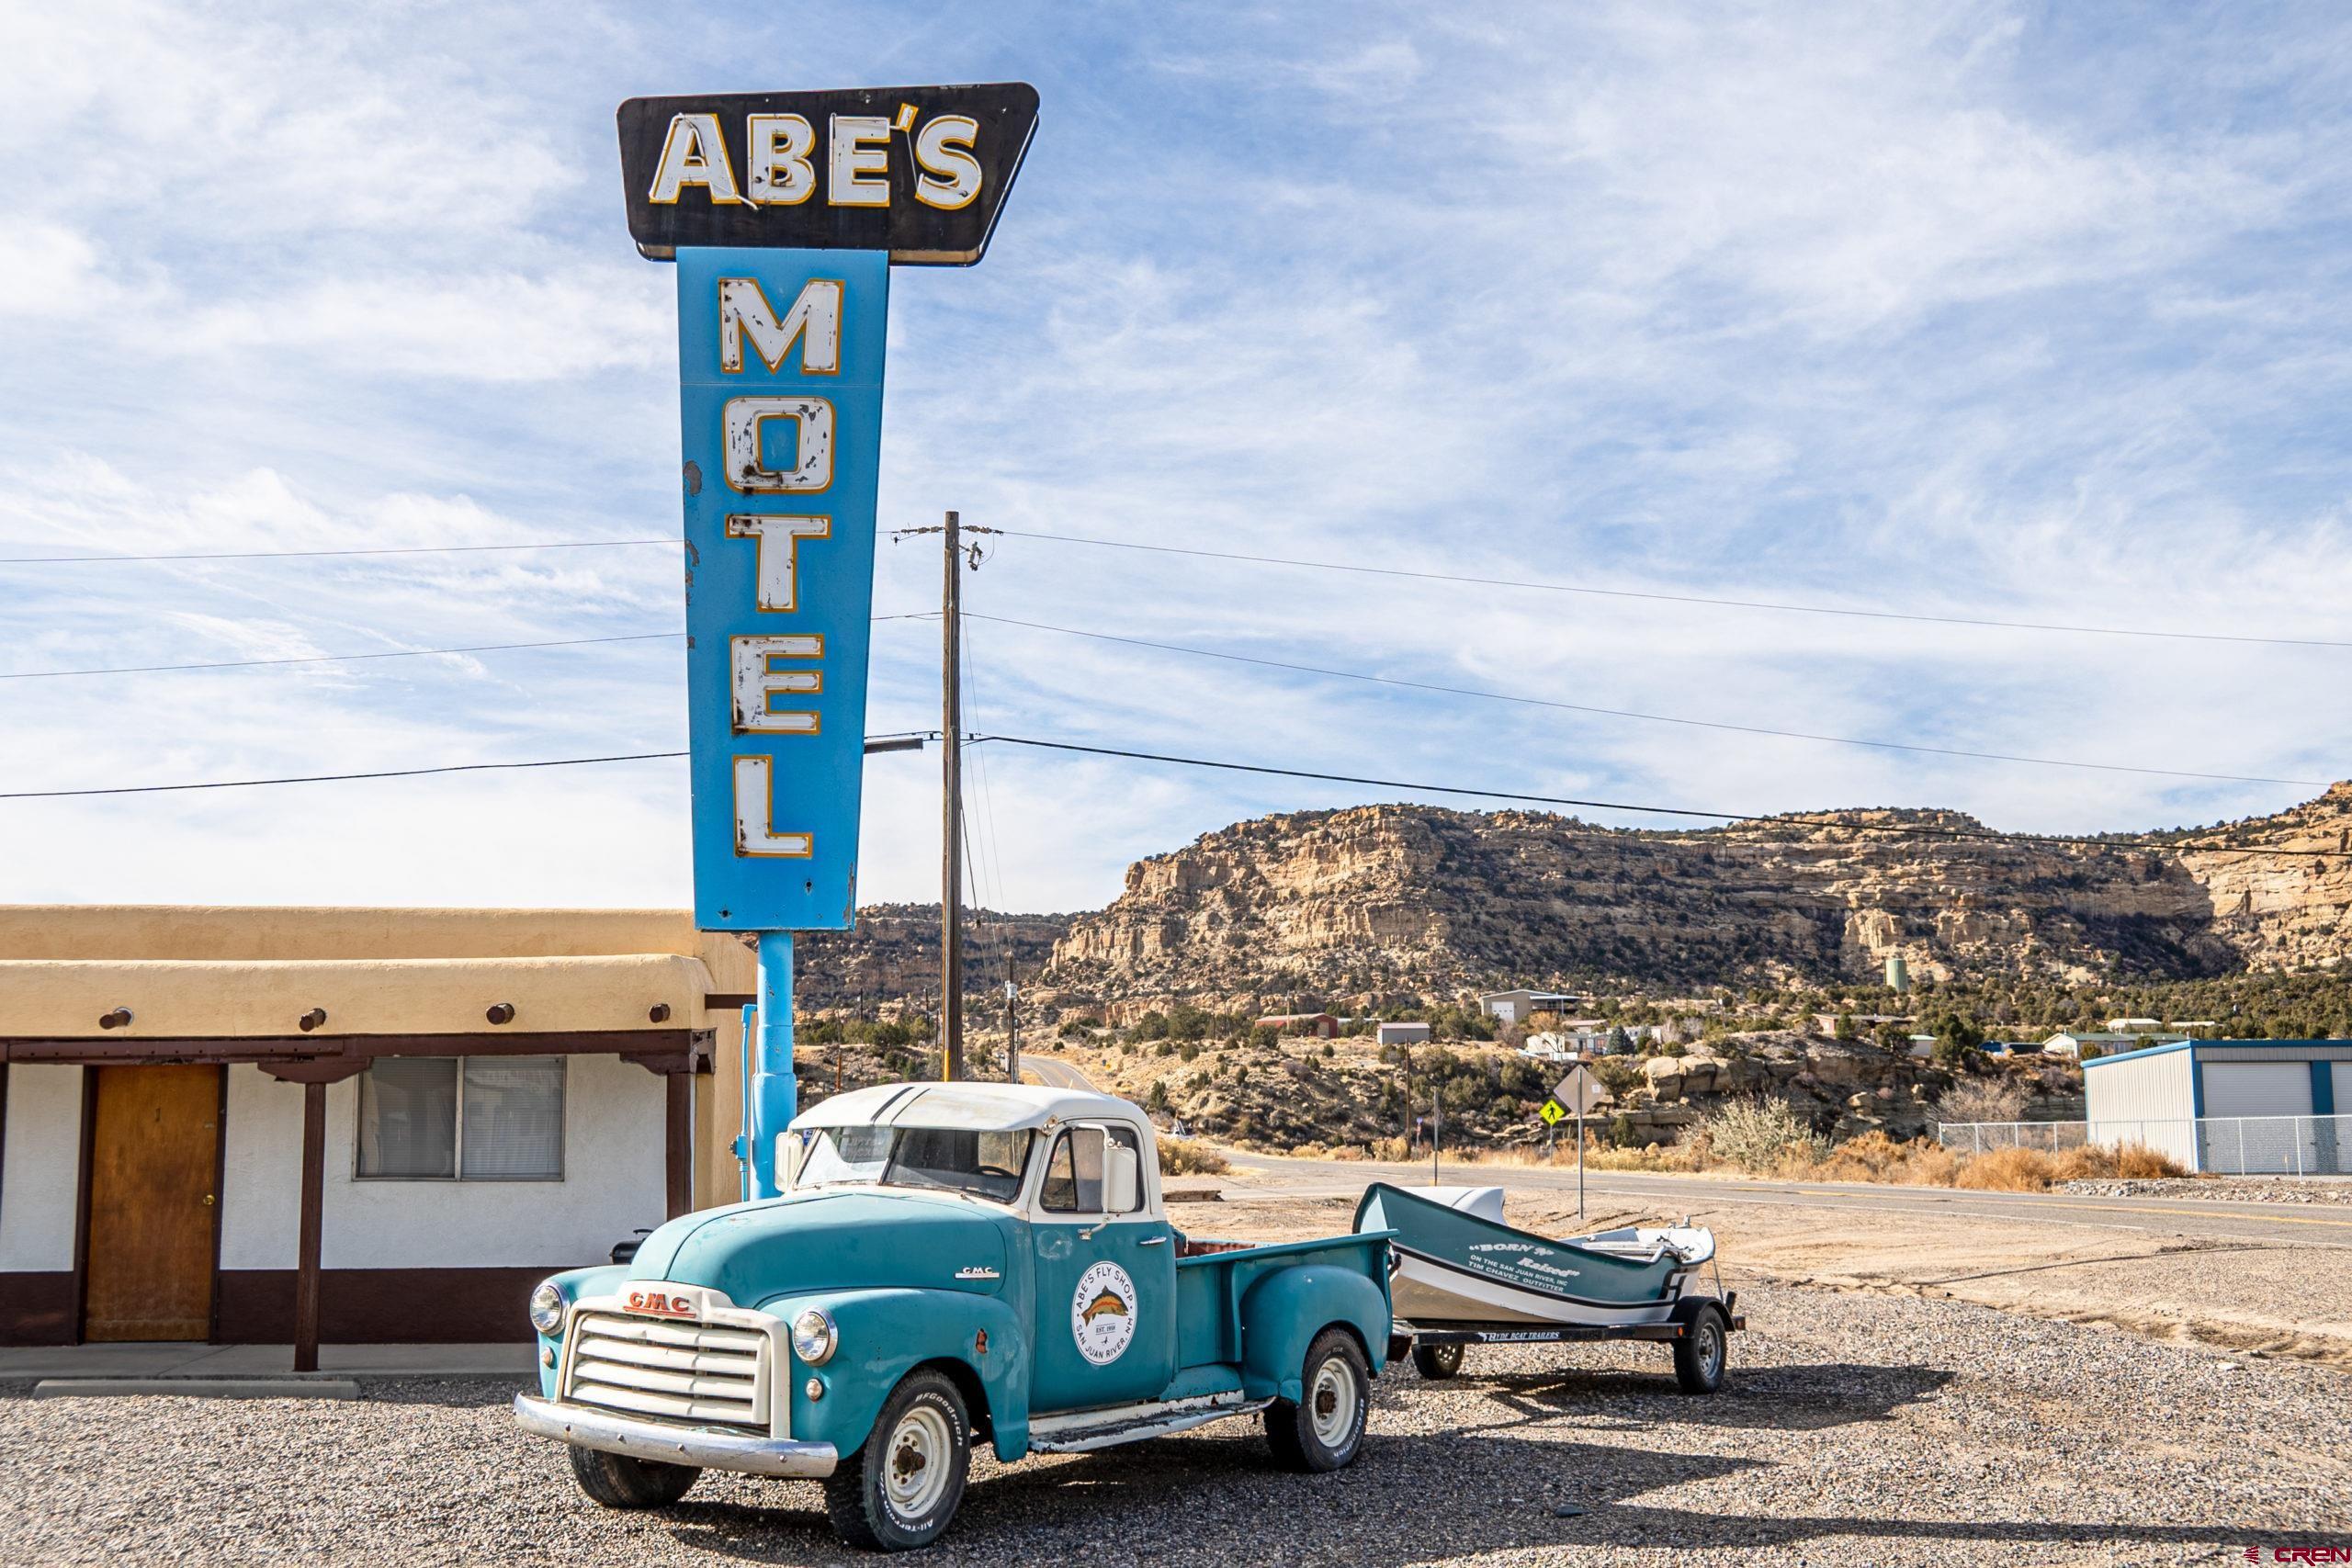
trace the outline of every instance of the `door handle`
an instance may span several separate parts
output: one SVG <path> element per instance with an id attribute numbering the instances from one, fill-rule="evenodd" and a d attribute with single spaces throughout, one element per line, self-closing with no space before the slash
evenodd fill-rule
<path id="1" fill-rule="evenodd" d="M 209 1192 L 203 1196 L 201 1201 L 204 1206 L 212 1206 L 215 1202 L 215 1196 Z"/>
<path id="2" fill-rule="evenodd" d="M 1148 1247 L 1166 1245 L 1170 1239 L 1165 1234 L 1144 1238 L 1137 1243 L 1138 1247 Z"/>

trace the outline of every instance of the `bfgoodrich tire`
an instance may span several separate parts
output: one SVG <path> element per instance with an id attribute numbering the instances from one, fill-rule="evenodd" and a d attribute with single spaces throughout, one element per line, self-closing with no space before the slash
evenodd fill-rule
<path id="1" fill-rule="evenodd" d="M 1361 1447 L 1369 1404 L 1370 1380 L 1365 1357 L 1353 1337 L 1344 1329 L 1328 1326 L 1310 1343 L 1302 1370 L 1302 1399 L 1296 1402 L 1278 1399 L 1263 1411 L 1264 1428 L 1276 1462 L 1285 1469 L 1306 1472 L 1329 1472 L 1351 1464 Z"/>
<path id="2" fill-rule="evenodd" d="M 582 1492 L 598 1504 L 610 1508 L 639 1509 L 663 1507 L 678 1502 L 695 1483 L 701 1472 L 699 1468 L 639 1459 L 567 1444 L 571 1469 Z"/>
<path id="3" fill-rule="evenodd" d="M 1722 1308 L 1712 1302 L 1701 1304 L 1687 1319 L 1685 1336 L 1673 1341 L 1674 1368 L 1679 1390 L 1686 1394 L 1713 1394 L 1722 1388 L 1727 1365 L 1728 1319 Z"/>
<path id="4" fill-rule="evenodd" d="M 969 1427 L 964 1400 L 954 1383 L 942 1373 L 920 1370 L 902 1380 L 883 1406 L 865 1444 L 843 1457 L 824 1486 L 828 1515 L 836 1532 L 847 1544 L 870 1550 L 902 1551 L 928 1546 L 944 1531 L 960 1504 L 969 1468 Z"/>
<path id="5" fill-rule="evenodd" d="M 1430 1345 L 1416 1343 L 1411 1352 L 1412 1361 L 1418 1374 L 1423 1379 L 1434 1381 L 1452 1379 L 1459 1373 L 1464 1356 L 1464 1347 L 1458 1344 L 1443 1345 Z"/>

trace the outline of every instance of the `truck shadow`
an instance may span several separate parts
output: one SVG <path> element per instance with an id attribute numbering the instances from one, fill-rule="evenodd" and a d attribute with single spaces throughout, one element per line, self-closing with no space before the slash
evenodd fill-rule
<path id="1" fill-rule="evenodd" d="M 1434 1384 L 1395 1373 L 1382 1381 L 1366 1444 L 1355 1466 L 1331 1475 L 1304 1476 L 1275 1471 L 1254 1423 L 1237 1422 L 1140 1445 L 1003 1467 L 980 1459 L 944 1550 L 960 1561 L 1211 1561 L 1349 1563 L 1399 1568 L 1441 1555 L 1641 1546 L 1700 1551 L 1850 1540 L 1883 1557 L 1905 1557 L 1904 1543 L 1988 1543 L 2014 1548 L 2101 1547 L 2137 1555 L 2220 1545 L 2241 1549 L 2265 1533 L 2239 1528 L 2045 1519 L 2028 1497 L 1979 1505 L 1977 1517 L 1894 1518 L 1815 1512 L 1814 1466 L 1830 1457 L 1798 1449 L 1787 1458 L 1752 1458 L 1635 1445 L 1633 1433 L 1671 1445 L 1677 1429 L 1770 1428 L 1800 1434 L 1884 1420 L 1945 1385 L 1949 1373 L 1828 1362 L 1754 1369 L 1715 1397 L 1681 1397 L 1668 1379 L 1625 1371 L 1536 1372 Z M 871 1562 L 833 1540 L 812 1485 L 775 1483 L 757 1506 L 690 1497 L 662 1519 L 678 1545 L 753 1562 Z M 1752 1510 L 1758 1494 L 1784 1497 L 1792 1517 L 1721 1508 L 1734 1500 Z M 1708 1483 L 1779 1472 L 1716 1502 Z M 1697 1505 L 1679 1507 L 1647 1500 L 1688 1485 L 1702 1488 Z M 1930 1488 L 1915 1498 L 1922 1516 L 1951 1506 Z"/>
<path id="2" fill-rule="evenodd" d="M 1302 1476 L 1274 1471 L 1258 1437 L 1192 1435 L 977 1474 L 943 1549 L 957 1561 L 1218 1561 L 1404 1568 L 1441 1556 L 1652 1546 L 1688 1553 L 1843 1540 L 1871 1543 L 1882 1560 L 1905 1557 L 1905 1543 L 1989 1543 L 2017 1548 L 2137 1549 L 2130 1553 L 2245 1545 L 2269 1534 L 2241 1527 L 2181 1527 L 2006 1517 L 1894 1518 L 1803 1512 L 1815 1493 L 1804 1468 L 1769 1461 L 1451 1433 L 1372 1438 L 1355 1466 L 1329 1476 Z M 833 1540 L 811 1487 L 791 1486 L 775 1509 L 685 1502 L 664 1521 L 677 1545 L 752 1562 L 872 1562 Z M 1674 1487 L 1781 1469 L 1794 1517 L 1649 1504 L 1639 1499 Z"/>

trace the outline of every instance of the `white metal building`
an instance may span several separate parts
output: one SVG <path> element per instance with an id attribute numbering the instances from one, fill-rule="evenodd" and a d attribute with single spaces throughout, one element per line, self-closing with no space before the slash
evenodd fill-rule
<path id="1" fill-rule="evenodd" d="M 2192 1170 L 2258 1174 L 2352 1174 L 2352 1041 L 2216 1041 L 2183 1040 L 2089 1059 L 2084 1064 L 2088 1141 L 2098 1144 L 2141 1143 L 2164 1152 Z"/>

